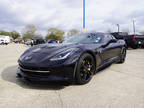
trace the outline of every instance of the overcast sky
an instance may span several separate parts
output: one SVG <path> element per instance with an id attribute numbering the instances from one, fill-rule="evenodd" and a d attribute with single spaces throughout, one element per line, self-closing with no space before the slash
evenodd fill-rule
<path id="1" fill-rule="evenodd" d="M 30 24 L 34 24 L 40 32 L 44 33 L 51 27 L 56 27 L 63 30 L 67 31 L 71 29 L 75 28 L 81 31 L 82 31 L 82 1 L 84 0 L 0 0 L 0 30 L 6 30 L 10 31 L 12 30 L 16 30 L 20 32 L 26 25 Z M 86 31 L 102 31 L 104 32 L 108 30 L 117 31 L 117 29 L 116 24 L 120 24 L 121 31 L 122 30 L 128 30 L 132 33 L 132 20 L 135 19 L 136 23 L 136 31 L 138 32 L 142 30 L 144 30 L 144 0 L 86 0 Z"/>

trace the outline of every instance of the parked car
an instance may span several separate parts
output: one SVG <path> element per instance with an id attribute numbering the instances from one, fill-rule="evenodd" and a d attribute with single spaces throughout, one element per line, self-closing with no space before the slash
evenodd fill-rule
<path id="1" fill-rule="evenodd" d="M 10 43 L 10 37 L 8 36 L 4 36 L 0 35 L 1 44 L 5 44 L 6 45 Z"/>
<path id="2" fill-rule="evenodd" d="M 58 43 L 58 41 L 54 39 L 51 39 L 47 40 L 47 43 Z"/>
<path id="3" fill-rule="evenodd" d="M 18 44 L 23 43 L 21 44 L 25 44 L 26 41 L 24 42 L 23 38 L 18 38 L 14 40 L 14 43 Z"/>
<path id="4" fill-rule="evenodd" d="M 130 47 L 134 49 L 138 48 L 138 45 L 135 38 L 135 35 L 128 35 L 128 33 L 122 32 L 113 32 L 115 33 L 110 33 L 117 39 L 121 39 L 125 41 L 127 45 L 127 47 Z"/>
<path id="5" fill-rule="evenodd" d="M 62 43 L 60 44 L 43 44 L 35 46 L 32 47 L 25 51 L 18 60 L 19 66 L 17 74 L 18 78 L 29 81 L 56 81 L 54 80 L 61 81 L 65 80 L 68 81 L 76 81 L 76 83 L 81 84 L 85 84 L 89 82 L 97 71 L 100 68 L 108 64 L 115 63 L 124 63 L 126 55 L 126 45 L 124 40 L 119 40 L 115 39 L 112 35 L 103 33 L 83 33 L 85 34 L 80 34 L 69 38 Z"/>
<path id="6" fill-rule="evenodd" d="M 45 41 L 42 37 L 38 36 L 36 36 L 32 38 L 32 47 L 33 45 L 44 44 L 45 42 Z"/>
<path id="7" fill-rule="evenodd" d="M 136 43 L 139 48 L 144 48 L 144 35 L 135 35 L 135 39 Z"/>
<path id="8" fill-rule="evenodd" d="M 32 45 L 32 40 L 30 39 L 26 39 L 28 40 L 25 40 L 24 44 L 28 45 Z"/>
<path id="9" fill-rule="evenodd" d="M 0 39 L 0 45 L 4 44 L 4 40 L 2 39 Z"/>

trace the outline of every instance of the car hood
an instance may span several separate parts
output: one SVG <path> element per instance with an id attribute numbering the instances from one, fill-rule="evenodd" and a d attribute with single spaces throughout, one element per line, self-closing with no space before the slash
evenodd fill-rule
<path id="1" fill-rule="evenodd" d="M 36 53 L 46 54 L 50 54 L 55 55 L 53 54 L 58 53 L 71 48 L 80 48 L 81 45 L 79 44 L 41 44 L 43 45 L 38 45 L 30 49 L 33 54 Z"/>
<path id="2" fill-rule="evenodd" d="M 93 49 L 93 47 L 97 47 L 95 46 L 99 47 L 99 45 L 94 45 L 96 46 L 88 44 L 83 45 L 85 44 L 78 44 L 74 43 L 76 44 L 45 44 L 37 45 L 33 47 L 30 48 L 23 53 L 19 60 L 20 63 L 27 65 L 30 65 L 28 66 L 32 65 L 36 66 L 36 65 L 48 63 L 50 60 L 50 58 L 64 51 L 72 48 L 76 48 L 80 50 L 82 51 L 80 52 L 82 52 L 87 49 Z"/>

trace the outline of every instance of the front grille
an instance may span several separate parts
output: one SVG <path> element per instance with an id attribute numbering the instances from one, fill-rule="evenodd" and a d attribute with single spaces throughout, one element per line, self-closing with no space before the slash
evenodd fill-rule
<path id="1" fill-rule="evenodd" d="M 25 75 L 33 77 L 46 77 L 50 75 L 50 73 L 45 73 L 33 72 L 26 71 L 22 71 Z"/>
<path id="2" fill-rule="evenodd" d="M 50 71 L 47 70 L 49 69 L 35 67 L 29 67 L 21 65 L 19 65 L 20 70 L 26 75 L 28 76 L 35 77 L 46 77 L 50 75 Z"/>
<path id="3" fill-rule="evenodd" d="M 72 76 L 73 72 L 73 67 L 69 66 L 71 67 L 49 67 L 45 68 L 31 67 L 26 66 L 22 65 L 19 64 L 19 67 L 22 72 L 27 76 L 36 77 L 41 77 L 56 76 L 61 76 L 59 77 L 68 76 Z"/>
<path id="4" fill-rule="evenodd" d="M 41 71 L 47 71 L 49 69 L 46 68 L 34 67 L 22 66 L 24 65 L 19 64 L 20 67 L 24 69 L 32 70 Z"/>

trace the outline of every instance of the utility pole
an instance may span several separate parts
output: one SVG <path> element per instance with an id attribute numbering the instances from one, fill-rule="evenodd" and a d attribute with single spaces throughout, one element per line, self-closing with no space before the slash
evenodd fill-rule
<path id="1" fill-rule="evenodd" d="M 83 0 L 83 32 L 85 32 L 85 0 Z"/>
<path id="2" fill-rule="evenodd" d="M 118 30 L 118 34 L 120 31 L 120 26 L 121 25 L 117 24 Z"/>
<path id="3" fill-rule="evenodd" d="M 135 20 L 133 20 L 133 24 L 134 36 L 136 31 L 135 28 Z"/>

